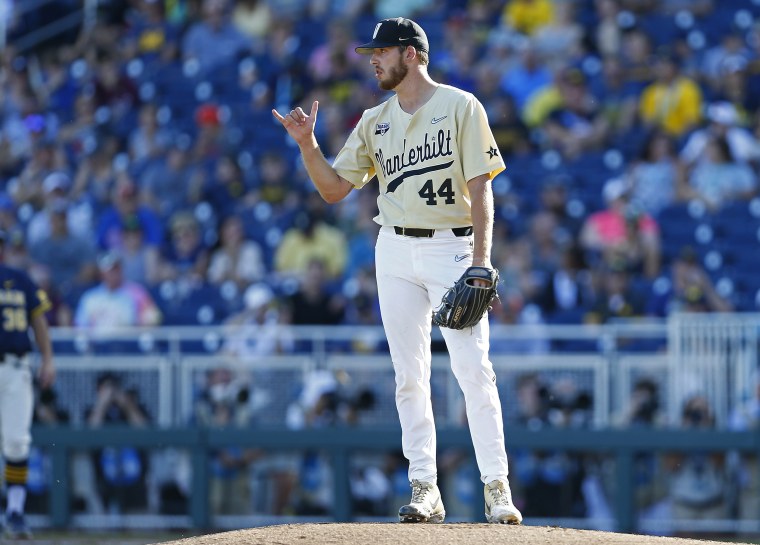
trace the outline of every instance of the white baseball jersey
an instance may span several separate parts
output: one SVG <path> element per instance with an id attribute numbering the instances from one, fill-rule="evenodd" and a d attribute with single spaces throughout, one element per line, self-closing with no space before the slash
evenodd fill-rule
<path id="1" fill-rule="evenodd" d="M 413 114 L 402 111 L 396 95 L 376 107 L 366 110 L 332 165 L 337 173 L 358 188 L 363 187 L 376 173 L 380 186 L 378 201 L 379 214 L 374 220 L 381 225 L 417 228 L 444 228 L 472 226 L 470 196 L 467 184 L 469 180 L 484 174 L 492 178 L 505 168 L 490 128 L 484 108 L 472 94 L 447 85 L 439 85 L 429 101 Z"/>

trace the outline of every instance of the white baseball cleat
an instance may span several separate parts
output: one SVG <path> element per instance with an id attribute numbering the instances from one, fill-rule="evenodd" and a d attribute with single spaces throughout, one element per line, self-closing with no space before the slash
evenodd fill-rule
<path id="1" fill-rule="evenodd" d="M 412 491 L 412 496 L 410 504 L 401 507 L 399 511 L 399 521 L 412 523 L 417 522 L 442 523 L 445 517 L 445 512 L 439 490 L 436 484 L 413 479 L 411 483 Z"/>
<path id="2" fill-rule="evenodd" d="M 484 485 L 485 507 L 485 515 L 488 523 L 514 524 L 521 524 L 523 518 L 520 512 L 514 505 L 512 501 L 511 491 L 508 483 L 500 480 L 495 480 Z"/>

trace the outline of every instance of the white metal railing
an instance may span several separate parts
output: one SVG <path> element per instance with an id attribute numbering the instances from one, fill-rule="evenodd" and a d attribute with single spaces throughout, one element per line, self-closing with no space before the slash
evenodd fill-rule
<path id="1" fill-rule="evenodd" d="M 741 314 L 713 315 L 675 315 L 668 320 L 648 320 L 596 325 L 491 326 L 492 357 L 501 387 L 513 387 L 517 374 L 538 371 L 551 380 L 568 375 L 593 394 L 593 424 L 603 428 L 627 410 L 631 389 L 637 377 L 650 376 L 661 385 L 661 403 L 672 424 L 678 422 L 682 402 L 694 391 L 704 392 L 713 404 L 720 425 L 725 424 L 728 413 L 752 395 L 758 361 L 757 347 L 760 315 Z M 220 326 L 140 328 L 101 333 L 71 328 L 53 328 L 52 335 L 61 370 L 95 373 L 107 369 L 158 369 L 156 378 L 159 382 L 152 405 L 160 425 L 184 425 L 191 411 L 193 388 L 202 377 L 200 373 L 216 366 L 226 366 L 249 373 L 271 372 L 256 384 L 266 388 L 260 381 L 272 380 L 272 370 L 291 370 L 290 381 L 316 368 L 342 368 L 376 384 L 392 385 L 392 369 L 381 326 L 304 326 L 290 327 Z M 461 413 L 461 395 L 452 373 L 448 372 L 448 358 L 445 352 L 434 352 L 434 379 L 442 386 L 437 390 L 446 407 L 440 406 L 448 422 L 455 422 Z M 229 339 L 250 338 L 254 344 L 265 337 L 295 348 L 292 353 L 263 356 L 229 352 Z M 503 398 L 506 414 L 515 407 L 511 389 Z M 434 342 L 443 339 L 437 329 L 433 333 Z"/>

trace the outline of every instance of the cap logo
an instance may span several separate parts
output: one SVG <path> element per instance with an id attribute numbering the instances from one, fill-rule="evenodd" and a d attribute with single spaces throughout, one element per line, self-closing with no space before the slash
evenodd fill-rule
<path id="1" fill-rule="evenodd" d="M 377 24 L 374 30 L 372 38 L 373 38 L 373 41 L 376 38 L 379 31 L 382 25 L 382 22 L 381 22 Z"/>

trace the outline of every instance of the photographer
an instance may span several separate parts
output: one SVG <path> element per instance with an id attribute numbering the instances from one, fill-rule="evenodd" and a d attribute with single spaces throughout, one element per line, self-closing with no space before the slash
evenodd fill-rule
<path id="1" fill-rule="evenodd" d="M 286 423 L 289 429 L 320 428 L 356 424 L 361 413 L 374 407 L 375 401 L 374 391 L 364 388 L 353 394 L 350 388 L 351 377 L 344 371 L 314 370 L 305 376 L 302 390 L 297 400 L 287 408 Z M 299 474 L 299 486 L 296 492 L 294 508 L 297 515 L 325 515 L 330 512 L 332 503 L 332 473 L 328 463 L 318 450 L 311 450 L 303 453 L 300 461 Z M 382 503 L 383 499 L 372 497 L 373 503 Z M 355 499 L 365 499 L 355 497 L 358 489 L 354 488 Z"/>
<path id="2" fill-rule="evenodd" d="M 674 519 L 688 520 L 723 519 L 728 516 L 728 502 L 729 482 L 725 469 L 724 453 L 689 452 L 683 454 L 679 453 L 668 457 L 668 465 L 671 470 L 670 489 L 670 497 L 672 501 L 672 513 Z M 696 394 L 686 399 L 682 407 L 681 424 L 683 428 L 698 429 L 713 429 L 715 425 L 715 417 L 709 401 L 704 395 Z"/>
<path id="3" fill-rule="evenodd" d="M 210 504 L 211 512 L 215 514 L 247 514 L 251 512 L 253 495 L 251 489 L 250 464 L 261 456 L 261 452 L 255 449 L 230 446 L 216 449 L 211 453 Z M 251 425 L 251 412 L 249 408 L 249 390 L 245 381 L 238 379 L 231 370 L 224 367 L 218 367 L 208 371 L 205 387 L 194 407 L 194 419 L 198 425 L 211 428 L 224 428 L 231 427 L 246 428 Z"/>
<path id="4" fill-rule="evenodd" d="M 149 472 L 147 452 L 131 447 L 105 447 L 93 452 L 93 463 L 95 467 L 98 491 L 107 509 L 112 512 L 121 513 L 138 511 L 147 508 L 147 498 L 146 477 Z M 90 427 L 113 426 L 126 425 L 132 427 L 145 427 L 149 422 L 148 412 L 141 402 L 137 390 L 133 388 L 123 388 L 120 376 L 106 371 L 97 378 L 95 403 L 85 411 L 85 420 Z"/>

